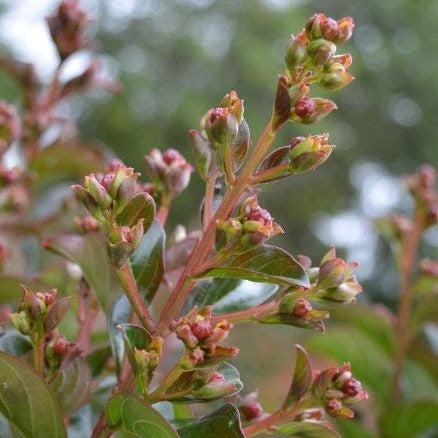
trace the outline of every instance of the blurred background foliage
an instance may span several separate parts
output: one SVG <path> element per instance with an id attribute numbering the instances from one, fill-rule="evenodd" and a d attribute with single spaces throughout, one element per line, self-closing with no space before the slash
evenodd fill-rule
<path id="1" fill-rule="evenodd" d="M 98 91 L 73 99 L 59 111 L 79 119 L 82 138 L 103 143 L 129 164 L 143 171 L 142 156 L 154 147 L 176 147 L 190 158 L 187 130 L 197 127 L 200 117 L 228 91 L 234 89 L 245 99 L 246 114 L 255 142 L 270 114 L 277 74 L 283 70 L 283 55 L 291 32 L 297 32 L 310 14 L 321 10 L 333 17 L 352 15 L 358 26 L 349 47 L 354 59 L 351 71 L 358 79 L 334 97 L 339 109 L 317 126 L 303 127 L 288 124 L 277 140 L 277 145 L 286 144 L 290 137 L 306 132 L 316 133 L 328 131 L 337 148 L 333 156 L 316 172 L 282 182 L 264 191 L 261 204 L 269 209 L 286 231 L 281 243 L 295 253 L 306 253 L 317 263 L 330 244 L 336 245 L 341 255 L 360 261 L 359 279 L 366 285 L 362 300 L 381 302 L 393 307 L 397 292 L 397 285 L 388 247 L 380 241 L 373 227 L 373 220 L 397 208 L 409 209 L 410 204 L 398 178 L 426 161 L 437 165 L 436 128 L 436 90 L 438 83 L 437 33 L 438 3 L 434 0 L 326 0 L 322 1 L 288 0 L 83 0 L 95 18 L 94 29 L 101 44 L 101 60 L 109 76 L 120 78 L 124 90 L 115 96 Z M 35 62 L 39 73 L 48 79 L 57 61 L 43 19 L 55 6 L 56 1 L 6 0 L 0 6 L 0 49 L 2 55 L 10 54 L 22 60 Z M 277 373 L 278 381 L 271 381 L 272 387 L 263 397 L 268 406 L 275 404 L 277 391 L 282 391 L 284 372 L 290 372 L 292 342 L 299 340 L 290 329 L 237 327 L 235 336 L 244 336 L 253 347 L 243 347 L 239 366 L 250 370 L 244 376 L 251 386 L 263 386 L 268 368 Z M 316 335 L 309 343 L 333 359 L 353 360 L 353 366 L 359 366 L 358 377 L 370 382 L 375 390 L 388 378 L 391 346 L 374 345 L 367 337 L 367 327 L 354 322 L 347 335 L 341 325 L 333 331 L 331 344 Z M 201 181 L 194 175 L 191 187 L 174 204 L 169 228 L 181 222 L 189 228 L 195 228 L 202 191 Z M 18 91 L 5 76 L 0 76 L 0 94 L 13 103 L 19 100 Z M 437 251 L 438 236 L 435 229 L 426 236 L 423 254 L 433 256 Z M 431 375 L 419 373 L 414 381 L 429 394 L 435 387 Z M 71 72 L 81 68 L 88 56 L 85 52 L 69 63 Z M 344 432 L 349 436 L 367 436 L 353 430 Z M 315 89 L 314 97 L 329 94 Z M 341 343 L 342 347 L 335 351 L 332 346 Z M 278 349 L 285 355 L 271 354 Z M 371 377 L 370 367 L 378 370 Z M 368 356 L 361 358 L 366 346 Z M 375 340 L 386 331 L 382 328 Z"/>

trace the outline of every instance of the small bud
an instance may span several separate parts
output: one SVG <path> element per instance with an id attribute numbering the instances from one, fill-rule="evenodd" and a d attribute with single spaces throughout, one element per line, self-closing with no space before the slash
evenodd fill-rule
<path id="1" fill-rule="evenodd" d="M 94 232 L 99 231 L 100 227 L 99 222 L 93 217 L 89 215 L 83 218 L 76 218 L 75 221 L 76 226 L 84 233 Z"/>
<path id="2" fill-rule="evenodd" d="M 68 353 L 69 349 L 69 342 L 63 337 L 59 337 L 55 342 L 53 346 L 53 350 L 56 355 L 63 357 Z"/>
<path id="3" fill-rule="evenodd" d="M 218 107 L 220 108 L 214 108 L 209 111 L 203 121 L 203 126 L 208 137 L 212 141 L 214 145 L 218 145 L 221 147 L 225 147 L 232 143 L 236 137 L 238 132 L 238 121 L 235 116 L 231 113 L 229 108 Z"/>
<path id="4" fill-rule="evenodd" d="M 231 91 L 230 93 L 226 94 L 220 103 L 220 106 L 224 108 L 228 108 L 230 114 L 234 116 L 239 124 L 242 122 L 244 114 L 244 104 L 243 106 L 244 101 L 240 99 L 235 91 Z"/>
<path id="5" fill-rule="evenodd" d="M 319 85 L 326 89 L 333 90 L 337 90 L 343 88 L 354 80 L 354 77 L 349 73 L 341 70 L 333 72 L 323 74 L 319 81 Z"/>
<path id="6" fill-rule="evenodd" d="M 98 180 L 94 174 L 85 177 L 84 182 L 84 187 L 88 193 L 94 200 L 99 208 L 106 210 L 110 206 L 112 202 L 112 198 L 108 193 L 106 189 Z"/>
<path id="7" fill-rule="evenodd" d="M 338 28 L 336 36 L 332 39 L 333 42 L 337 44 L 342 44 L 346 42 L 351 38 L 355 25 L 353 19 L 350 17 L 344 17 L 338 21 L 337 25 Z"/>
<path id="8" fill-rule="evenodd" d="M 4 101 L 0 100 L 0 155 L 3 154 L 14 141 L 17 140 L 21 132 L 20 121 L 17 114 L 15 107 L 11 105 Z"/>
<path id="9" fill-rule="evenodd" d="M 55 14 L 47 18 L 50 33 L 59 53 L 61 60 L 63 60 L 75 52 L 80 50 L 85 47 L 87 43 L 85 34 L 89 20 L 87 13 L 81 8 L 77 0 L 65 0 L 60 3 Z"/>
<path id="10" fill-rule="evenodd" d="M 253 392 L 244 397 L 243 399 L 240 405 L 239 404 L 239 409 L 243 416 L 246 421 L 250 421 L 260 417 L 263 413 L 263 409 L 261 405 L 257 400 L 258 396 L 258 392 Z"/>
<path id="11" fill-rule="evenodd" d="M 342 409 L 343 406 L 342 405 L 341 401 L 337 399 L 331 399 L 327 401 L 325 407 L 328 414 L 332 416 L 336 416 Z"/>
<path id="12" fill-rule="evenodd" d="M 178 338 L 179 339 L 184 342 L 187 348 L 193 349 L 198 345 L 199 341 L 199 340 L 192 331 L 190 326 L 184 323 L 179 325 L 175 328 L 175 332 Z"/>
<path id="13" fill-rule="evenodd" d="M 336 45 L 329 41 L 321 38 L 313 41 L 308 45 L 307 50 L 309 56 L 313 62 L 317 66 L 322 66 L 328 62 L 336 52 Z"/>
<path id="14" fill-rule="evenodd" d="M 210 336 L 212 332 L 212 326 L 209 320 L 200 320 L 191 325 L 191 329 L 192 333 L 201 341 L 204 340 Z"/>
<path id="15" fill-rule="evenodd" d="M 24 310 L 20 312 L 11 314 L 10 317 L 12 323 L 18 331 L 24 335 L 29 335 L 31 332 L 31 326 L 29 318 Z"/>
<path id="16" fill-rule="evenodd" d="M 310 98 L 301 98 L 295 105 L 295 112 L 300 118 L 305 119 L 311 116 L 315 110 L 315 106 L 314 101 Z"/>
<path id="17" fill-rule="evenodd" d="M 356 396 L 358 394 L 362 391 L 362 387 L 361 383 L 357 380 L 353 378 L 352 378 L 345 381 L 342 387 L 342 392 L 346 395 L 352 397 Z"/>
<path id="18" fill-rule="evenodd" d="M 296 66 L 302 63 L 305 59 L 307 55 L 307 51 L 306 42 L 303 34 L 296 37 L 292 37 L 290 44 L 286 51 L 285 59 L 286 67 L 292 77 L 295 72 Z"/>
<path id="19" fill-rule="evenodd" d="M 307 299 L 301 298 L 297 300 L 291 313 L 295 316 L 300 319 L 303 319 L 307 317 L 312 310 L 312 308 L 311 304 Z"/>
<path id="20" fill-rule="evenodd" d="M 337 107 L 335 103 L 327 99 L 317 98 L 304 98 L 297 102 L 298 106 L 293 107 L 290 118 L 294 121 L 305 124 L 311 124 L 316 122 L 320 120 L 332 112 Z M 307 101 L 311 99 L 313 105 Z"/>

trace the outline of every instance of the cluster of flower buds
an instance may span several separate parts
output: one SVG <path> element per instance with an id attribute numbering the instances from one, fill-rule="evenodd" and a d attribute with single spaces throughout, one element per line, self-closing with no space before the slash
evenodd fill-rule
<path id="1" fill-rule="evenodd" d="M 232 327 L 232 324 L 225 320 L 213 325 L 211 320 L 212 310 L 212 306 L 207 306 L 200 309 L 194 307 L 187 316 L 172 324 L 172 326 L 178 338 L 183 341 L 188 351 L 185 356 L 183 361 L 182 368 L 189 370 L 201 366 L 213 365 L 224 360 L 228 357 L 235 357 L 238 353 L 238 349 L 234 347 L 225 347 L 221 345 L 227 338 Z"/>
<path id="2" fill-rule="evenodd" d="M 86 220 L 80 221 L 79 225 L 86 231 L 92 231 L 98 226 L 108 233 L 109 239 L 109 250 L 116 265 L 122 264 L 126 259 L 138 246 L 144 233 L 151 225 L 155 212 L 155 205 L 153 199 L 142 187 L 137 181 L 139 174 L 132 169 L 117 161 L 109 164 L 108 174 L 92 174 L 85 177 L 83 185 L 75 185 L 71 187 L 92 217 Z"/>
<path id="3" fill-rule="evenodd" d="M 150 343 L 147 348 L 143 349 L 137 348 L 133 348 L 132 353 L 128 354 L 129 359 L 133 370 L 136 376 L 143 378 L 145 382 L 149 382 L 155 369 L 157 366 L 162 353 L 163 339 L 159 337 L 155 337 Z"/>
<path id="4" fill-rule="evenodd" d="M 258 400 L 258 391 L 255 391 L 248 394 L 244 397 L 239 399 L 238 407 L 240 414 L 244 421 L 251 421 L 259 418 L 263 415 L 264 411 L 261 405 Z"/>
<path id="5" fill-rule="evenodd" d="M 318 272 L 318 278 L 316 284 L 312 290 L 316 298 L 327 300 L 341 302 L 354 302 L 356 295 L 362 292 L 362 287 L 357 281 L 354 272 L 358 265 L 356 262 L 348 263 L 341 258 L 337 257 L 335 248 L 331 248 L 329 252 L 322 259 Z"/>
<path id="6" fill-rule="evenodd" d="M 201 120 L 201 131 L 191 130 L 189 132 L 193 147 L 193 153 L 196 167 L 203 179 L 207 179 L 212 165 L 214 152 L 218 161 L 218 166 L 225 174 L 227 181 L 232 180 L 235 171 L 239 168 L 247 154 L 250 142 L 250 132 L 247 124 L 244 118 L 244 109 L 243 100 L 240 99 L 235 91 L 230 91 L 221 101 L 218 107 L 208 110 Z"/>
<path id="7" fill-rule="evenodd" d="M 63 364 L 77 356 L 81 353 L 81 350 L 76 343 L 70 342 L 56 330 L 49 333 L 46 339 L 46 344 L 44 353 L 45 361 L 49 368 L 55 370 L 59 368 Z"/>
<path id="8" fill-rule="evenodd" d="M 225 221 L 218 221 L 217 226 L 217 232 L 216 245 L 219 250 L 224 247 L 229 248 L 238 246 L 257 245 L 276 235 L 283 233 L 282 229 L 273 219 L 268 211 L 260 207 L 256 196 L 251 196 L 242 202 L 238 217 L 232 218 Z"/>
<path id="9" fill-rule="evenodd" d="M 368 393 L 362 387 L 362 383 L 353 377 L 351 371 L 351 365 L 346 362 L 343 366 L 337 369 L 333 368 L 326 370 L 317 375 L 312 385 L 312 389 L 313 395 L 318 401 L 322 403 L 325 410 L 330 416 L 352 418 L 355 414 L 349 407 L 368 399 Z"/>
<path id="10" fill-rule="evenodd" d="M 11 144 L 19 138 L 21 131 L 20 119 L 19 118 L 15 107 L 11 105 L 6 102 L 1 100 L 0 103 L 0 156 L 6 152 Z"/>
<path id="11" fill-rule="evenodd" d="M 421 210 L 425 217 L 425 228 L 438 224 L 438 194 L 436 190 L 436 171 L 432 166 L 426 165 L 422 165 L 415 174 L 411 175 L 406 178 L 406 182 L 416 202 L 417 206 Z"/>
<path id="12" fill-rule="evenodd" d="M 147 174 L 152 182 L 154 195 L 158 197 L 158 201 L 163 201 L 178 195 L 187 187 L 190 181 L 190 176 L 193 168 L 177 150 L 173 149 L 169 149 L 163 152 L 157 149 L 153 149 L 149 154 L 144 157 Z"/>
<path id="13" fill-rule="evenodd" d="M 334 90 L 340 89 L 349 84 L 354 78 L 347 70 L 352 61 L 350 54 L 335 55 L 338 44 L 346 42 L 351 36 L 354 26 L 353 20 L 347 17 L 337 21 L 327 17 L 323 14 L 317 14 L 310 19 L 303 31 L 298 36 L 292 36 L 285 56 L 286 72 L 280 76 L 278 84 L 273 122 L 273 127 L 276 129 L 289 119 L 296 122 L 306 124 L 313 124 L 330 113 L 337 107 L 334 103 L 327 99 L 309 97 L 309 84 L 317 83 L 325 89 Z"/>
<path id="14" fill-rule="evenodd" d="M 25 335 L 36 336 L 41 337 L 55 329 L 68 310 L 70 305 L 70 298 L 57 298 L 57 293 L 56 289 L 52 289 L 46 292 L 32 292 L 23 286 L 23 297 L 17 313 L 11 314 L 11 321 L 19 332 Z"/>
<path id="15" fill-rule="evenodd" d="M 327 160 L 334 148 L 334 145 L 329 144 L 329 134 L 315 135 L 309 135 L 305 137 L 294 137 L 291 141 L 289 145 L 278 148 L 268 155 L 260 165 L 254 177 L 256 182 L 263 183 L 283 179 L 287 177 L 315 169 Z"/>
<path id="16" fill-rule="evenodd" d="M 81 8 L 78 0 L 63 0 L 60 4 L 55 14 L 47 18 L 47 21 L 51 36 L 57 48 L 61 60 L 65 59 L 74 53 L 84 48 L 87 44 L 86 33 L 90 19 L 86 11 Z"/>

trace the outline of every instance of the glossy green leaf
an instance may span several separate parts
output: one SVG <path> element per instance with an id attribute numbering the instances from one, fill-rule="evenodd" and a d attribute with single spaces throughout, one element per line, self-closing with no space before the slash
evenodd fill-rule
<path id="1" fill-rule="evenodd" d="M 163 259 L 164 255 L 165 235 L 163 227 L 155 220 L 147 233 L 143 237 L 140 245 L 131 257 L 131 264 L 133 273 L 138 285 L 146 300 L 150 302 L 155 294 L 160 284 L 164 272 Z"/>
<path id="2" fill-rule="evenodd" d="M 117 222 L 118 224 L 131 227 L 137 224 L 138 220 L 142 218 L 144 219 L 143 225 L 145 232 L 149 229 L 152 224 L 155 214 L 155 205 L 154 201 L 152 197 L 146 193 L 139 193 L 132 198 L 128 204 L 121 213 L 117 216 Z"/>
<path id="3" fill-rule="evenodd" d="M 178 438 L 178 435 L 172 427 L 163 416 L 150 406 L 145 404 L 134 396 L 129 394 L 118 394 L 111 397 L 108 403 L 106 411 L 108 425 L 112 428 L 121 432 L 121 436 L 126 436 L 152 438 Z M 124 435 L 125 431 L 129 435 Z"/>
<path id="4" fill-rule="evenodd" d="M 121 286 L 108 254 L 107 250 L 105 237 L 97 232 L 84 235 L 62 235 L 54 237 L 48 240 L 45 245 L 47 249 L 59 254 L 71 261 L 79 265 L 85 278 L 98 299 L 104 311 L 108 314 L 112 308 L 116 300 L 121 294 Z"/>
<path id="5" fill-rule="evenodd" d="M 29 163 L 30 169 L 36 176 L 36 181 L 40 184 L 55 180 L 77 180 L 84 176 L 94 172 L 100 172 L 104 170 L 105 166 L 105 160 L 103 154 L 95 149 L 75 144 L 54 144 L 41 150 Z"/>
<path id="6" fill-rule="evenodd" d="M 292 256 L 282 249 L 273 246 L 265 245 L 260 245 L 238 253 L 226 259 L 223 265 L 219 267 L 211 269 L 198 276 L 201 278 L 231 278 L 244 279 L 252 281 L 272 284 L 295 285 L 309 287 L 309 279 L 304 269 Z"/>
<path id="7" fill-rule="evenodd" d="M 335 431 L 322 424 L 314 422 L 293 422 L 286 424 L 282 425 L 276 428 L 276 430 L 279 434 L 284 435 L 302 438 L 341 438 L 339 434 Z"/>
<path id="8" fill-rule="evenodd" d="M 29 337 L 23 335 L 15 330 L 11 330 L 0 335 L 0 350 L 4 352 L 12 355 L 17 357 L 22 356 L 28 352 L 32 349 L 32 345 L 30 341 Z"/>
<path id="9" fill-rule="evenodd" d="M 28 366 L 18 359 L 5 353 L 0 353 L 0 411 L 8 420 L 24 437 L 43 438 L 60 438 L 67 437 L 61 413 L 54 394 L 43 380 Z"/>
<path id="10" fill-rule="evenodd" d="M 59 404 L 64 415 L 69 416 L 76 412 L 87 400 L 91 390 L 92 384 L 92 377 L 90 368 L 85 359 L 81 357 L 77 357 L 60 370 L 61 371 L 55 379 L 50 385 L 57 397 Z"/>
<path id="11" fill-rule="evenodd" d="M 246 280 L 213 278 L 209 278 L 198 282 L 192 291 L 185 307 L 186 313 L 195 305 L 199 306 L 214 305 L 215 313 L 223 313 L 241 310 L 259 305 L 274 295 L 278 289 L 278 285 L 262 283 L 258 283 Z"/>
<path id="12" fill-rule="evenodd" d="M 381 421 L 381 426 L 382 438 L 410 438 L 423 436 L 426 437 L 428 436 L 433 437 L 438 433 L 438 403 L 429 401 L 421 401 L 415 403 L 398 406 L 394 406 L 383 414 Z M 431 434 L 426 434 L 427 430 Z"/>
<path id="13" fill-rule="evenodd" d="M 304 348 L 299 345 L 295 345 L 296 351 L 296 359 L 293 377 L 290 389 L 282 406 L 287 407 L 291 406 L 300 400 L 307 392 L 312 381 L 312 370 L 308 355 Z"/>
<path id="14" fill-rule="evenodd" d="M 235 406 L 229 403 L 227 403 L 216 410 L 202 418 L 186 426 L 179 428 L 178 432 L 181 438 L 245 438 L 240 422 L 240 418 L 238 410 Z"/>

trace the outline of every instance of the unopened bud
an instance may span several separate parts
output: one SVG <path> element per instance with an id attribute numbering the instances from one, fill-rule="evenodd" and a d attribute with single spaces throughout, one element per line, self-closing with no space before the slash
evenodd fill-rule
<path id="1" fill-rule="evenodd" d="M 112 204 L 112 199 L 105 188 L 97 179 L 94 174 L 85 177 L 84 182 L 84 187 L 90 195 L 94 200 L 98 206 L 100 208 L 104 210 L 108 208 Z"/>
<path id="2" fill-rule="evenodd" d="M 203 122 L 205 131 L 209 139 L 215 144 L 225 147 L 232 143 L 236 137 L 238 132 L 238 121 L 228 108 L 218 107 L 220 108 L 213 108 L 208 112 L 204 122 Z"/>
<path id="3" fill-rule="evenodd" d="M 312 310 L 312 308 L 311 304 L 308 299 L 301 298 L 297 300 L 291 313 L 295 316 L 300 319 L 304 319 Z"/>
<path id="4" fill-rule="evenodd" d="M 100 227 L 99 222 L 93 217 L 89 215 L 83 218 L 76 218 L 75 222 L 77 227 L 83 232 L 86 233 L 99 231 Z"/>
<path id="5" fill-rule="evenodd" d="M 191 325 L 191 330 L 194 335 L 201 341 L 204 340 L 210 336 L 212 332 L 212 326 L 210 321 L 208 320 L 201 320 L 196 322 Z"/>
<path id="6" fill-rule="evenodd" d="M 228 108 L 230 113 L 235 117 L 238 123 L 242 122 L 244 114 L 244 109 L 243 100 L 240 99 L 235 91 L 231 91 L 230 93 L 226 94 L 220 103 L 220 107 Z"/>
<path id="7" fill-rule="evenodd" d="M 351 38 L 355 25 L 353 19 L 350 17 L 344 17 L 338 21 L 338 28 L 336 36 L 332 39 L 333 42 L 337 44 L 342 44 L 346 42 Z"/>
<path id="8" fill-rule="evenodd" d="M 358 394 L 362 391 L 362 387 L 361 382 L 353 378 L 349 378 L 351 379 L 346 380 L 342 386 L 342 392 L 346 395 L 352 397 L 356 396 Z"/>
<path id="9" fill-rule="evenodd" d="M 29 318 L 24 310 L 20 312 L 11 314 L 10 317 L 12 323 L 18 331 L 24 335 L 29 335 L 31 331 L 31 326 Z"/>
<path id="10" fill-rule="evenodd" d="M 296 104 L 295 105 L 295 111 L 298 116 L 303 119 L 310 117 L 313 113 L 315 109 L 315 105 L 313 100 L 310 98 L 303 98 L 299 100 L 298 100 Z"/>
<path id="11" fill-rule="evenodd" d="M 302 35 L 292 38 L 289 46 L 286 51 L 285 58 L 286 68 L 292 76 L 295 72 L 296 66 L 303 62 L 306 57 L 307 53 L 307 49 L 306 44 Z"/>
<path id="12" fill-rule="evenodd" d="M 321 66 L 327 63 L 336 52 L 336 45 L 329 41 L 325 39 L 321 38 L 313 41 L 308 45 L 307 50 L 308 54 L 316 66 Z"/>
<path id="13" fill-rule="evenodd" d="M 313 105 L 306 100 L 303 102 L 298 105 L 298 108 L 294 106 L 291 115 L 291 119 L 294 121 L 305 124 L 311 124 L 317 122 L 329 114 L 335 109 L 337 108 L 336 104 L 330 100 L 326 99 L 318 98 L 308 98 L 312 101 Z M 297 112 L 297 108 L 301 115 L 301 117 Z"/>
<path id="14" fill-rule="evenodd" d="M 53 346 L 53 350 L 56 355 L 63 357 L 68 353 L 69 349 L 69 342 L 63 337 L 59 337 L 55 342 Z"/>
<path id="15" fill-rule="evenodd" d="M 258 396 L 258 392 L 253 392 L 244 397 L 239 407 L 239 409 L 243 416 L 246 421 L 250 421 L 255 419 L 259 417 L 263 414 L 263 409 L 261 405 L 257 400 Z"/>

